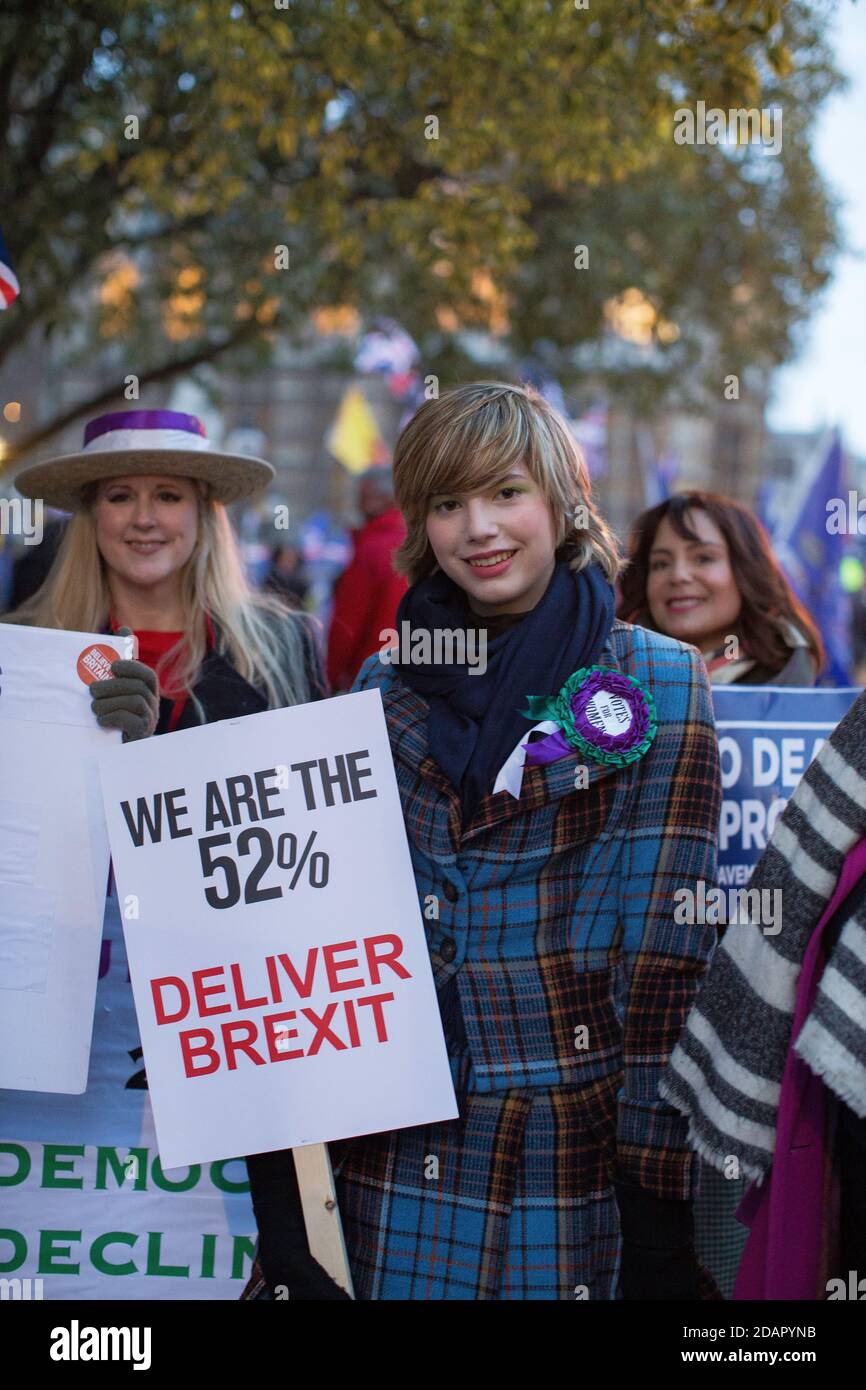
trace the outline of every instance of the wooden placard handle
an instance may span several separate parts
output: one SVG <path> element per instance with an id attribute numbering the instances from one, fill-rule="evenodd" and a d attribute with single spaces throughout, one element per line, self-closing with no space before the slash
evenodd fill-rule
<path id="1" fill-rule="evenodd" d="M 338 1285 L 354 1299 L 354 1293 L 329 1153 L 326 1144 L 312 1144 L 294 1148 L 293 1153 L 309 1247 L 312 1255 Z"/>

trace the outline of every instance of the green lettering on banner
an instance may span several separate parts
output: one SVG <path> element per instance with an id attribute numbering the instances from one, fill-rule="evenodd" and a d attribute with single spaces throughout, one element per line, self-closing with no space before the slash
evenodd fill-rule
<path id="1" fill-rule="evenodd" d="M 8 1154 L 18 1159 L 19 1163 L 18 1173 L 0 1175 L 0 1186 L 13 1186 L 25 1181 L 29 1175 L 32 1161 L 29 1152 L 22 1145 L 11 1143 L 0 1143 L 0 1156 Z"/>
<path id="2" fill-rule="evenodd" d="M 83 1189 L 84 1178 L 59 1177 L 58 1172 L 69 1172 L 74 1166 L 73 1162 L 66 1159 L 61 1160 L 61 1156 L 84 1157 L 85 1145 L 67 1146 L 52 1144 L 44 1144 L 43 1152 L 42 1187 L 69 1188 Z"/>
<path id="3" fill-rule="evenodd" d="M 110 1231 L 98 1236 L 91 1245 L 90 1257 L 94 1268 L 101 1273 L 114 1276 L 128 1275 L 137 1273 L 137 1267 L 132 1259 L 123 1264 L 110 1263 L 105 1259 L 104 1252 L 107 1246 L 113 1244 L 125 1244 L 132 1248 L 138 1239 L 138 1234 L 120 1231 Z"/>
<path id="4" fill-rule="evenodd" d="M 158 1157 L 156 1157 L 152 1167 L 152 1177 L 156 1186 L 165 1191 L 188 1191 L 198 1183 L 201 1173 L 201 1165 L 191 1165 L 186 1177 L 172 1181 L 166 1177 Z"/>
<path id="5" fill-rule="evenodd" d="M 38 1274 L 57 1273 L 78 1274 L 81 1266 L 77 1263 L 57 1263 L 56 1261 L 64 1258 L 71 1259 L 71 1249 L 68 1243 L 63 1247 L 55 1249 L 55 1242 L 81 1241 L 81 1231 L 61 1230 L 40 1230 Z"/>
<path id="6" fill-rule="evenodd" d="M 8 1241 L 13 1245 L 14 1253 L 10 1260 L 0 1260 L 0 1273 L 9 1273 L 21 1267 L 27 1258 L 27 1242 L 23 1234 L 11 1229 L 0 1229 L 0 1241 Z"/>
<path id="7" fill-rule="evenodd" d="M 148 1232 L 148 1250 L 146 1274 L 150 1276 L 181 1277 L 189 1278 L 189 1266 L 160 1265 L 162 1232 Z"/>
<path id="8" fill-rule="evenodd" d="M 231 1159 L 211 1163 L 210 1168 L 211 1181 L 216 1188 L 227 1193 L 249 1193 L 249 1182 L 247 1178 L 236 1182 L 226 1177 L 224 1170 L 229 1163 L 243 1163 L 242 1159 Z"/>
<path id="9" fill-rule="evenodd" d="M 36 1262 L 38 1275 L 77 1277 L 89 1266 L 100 1277 L 166 1278 L 245 1281 L 255 1256 L 256 1234 L 200 1233 L 198 1257 L 193 1261 L 194 1251 L 168 1218 L 162 1232 L 110 1230 L 95 1236 L 88 1233 L 88 1245 L 82 1249 L 82 1230 L 47 1228 L 34 1232 L 0 1228 L 0 1275 L 18 1274 L 30 1258 Z M 6 1170 L 0 1177 L 0 1187 L 20 1186 L 32 1175 L 41 1179 L 41 1187 L 49 1191 L 91 1188 L 90 1169 L 81 1177 L 78 1160 L 96 1154 L 94 1190 L 186 1192 L 201 1186 L 204 1173 L 215 1191 L 235 1197 L 250 1193 L 243 1157 L 170 1170 L 167 1175 L 155 1150 L 146 1147 L 102 1146 L 44 1143 L 40 1160 L 35 1146 L 3 1141 L 0 1145 L 0 1163 Z M 222 1234 L 231 1240 L 231 1261 L 223 1256 Z M 165 1239 L 174 1249 L 175 1264 L 161 1246 Z M 146 1260 L 138 1242 L 146 1240 Z M 237 1177 L 232 1176 L 232 1165 L 237 1165 Z"/>
<path id="10" fill-rule="evenodd" d="M 231 1272 L 231 1279 L 240 1279 L 246 1277 L 244 1269 L 244 1257 L 248 1259 L 251 1267 L 254 1258 L 255 1250 L 255 1240 L 249 1237 L 241 1236 L 234 1236 Z"/>
<path id="11" fill-rule="evenodd" d="M 214 1278 L 216 1234 L 205 1234 L 202 1238 L 202 1253 L 201 1278 Z"/>
<path id="12" fill-rule="evenodd" d="M 129 1158 L 121 1159 L 115 1148 L 101 1146 L 97 1148 L 95 1190 L 107 1190 L 107 1168 L 110 1167 L 119 1188 L 127 1184 L 135 1191 L 146 1191 L 147 1179 L 147 1166 L 148 1150 L 144 1148 L 133 1148 L 128 1150 L 128 1156 L 134 1156 L 137 1160 L 135 1180 L 129 1184 L 126 1166 Z"/>

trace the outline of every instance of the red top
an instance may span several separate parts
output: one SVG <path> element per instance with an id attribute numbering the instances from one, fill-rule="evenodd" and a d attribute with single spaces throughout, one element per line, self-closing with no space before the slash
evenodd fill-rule
<path id="1" fill-rule="evenodd" d="M 327 669 L 329 683 L 335 692 L 349 687 L 366 657 L 383 646 L 382 631 L 395 628 L 397 606 L 407 588 L 406 580 L 395 573 L 392 567 L 392 554 L 406 536 L 405 525 L 398 508 L 391 508 L 367 523 L 354 535 L 354 556 L 335 586 L 333 612 L 328 642 Z"/>

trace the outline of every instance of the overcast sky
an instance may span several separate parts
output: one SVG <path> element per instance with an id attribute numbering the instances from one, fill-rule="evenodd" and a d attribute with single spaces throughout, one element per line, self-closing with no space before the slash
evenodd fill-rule
<path id="1" fill-rule="evenodd" d="M 849 450 L 866 458 L 866 3 L 841 0 L 832 27 L 837 66 L 851 79 L 848 92 L 828 98 L 816 127 L 815 155 L 819 168 L 842 201 L 841 222 L 847 250 L 836 259 L 834 277 L 804 332 L 802 352 L 797 360 L 777 373 L 768 421 L 774 430 L 807 430 L 839 423 Z"/>

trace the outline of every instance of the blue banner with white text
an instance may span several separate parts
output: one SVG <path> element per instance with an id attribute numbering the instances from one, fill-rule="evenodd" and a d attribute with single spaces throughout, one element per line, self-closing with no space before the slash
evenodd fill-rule
<path id="1" fill-rule="evenodd" d="M 718 686 L 712 689 L 721 765 L 723 793 L 719 840 L 719 885 L 724 888 L 746 884 L 773 831 L 775 823 L 804 772 L 859 694 L 861 688 L 807 689 L 776 687 Z"/>

